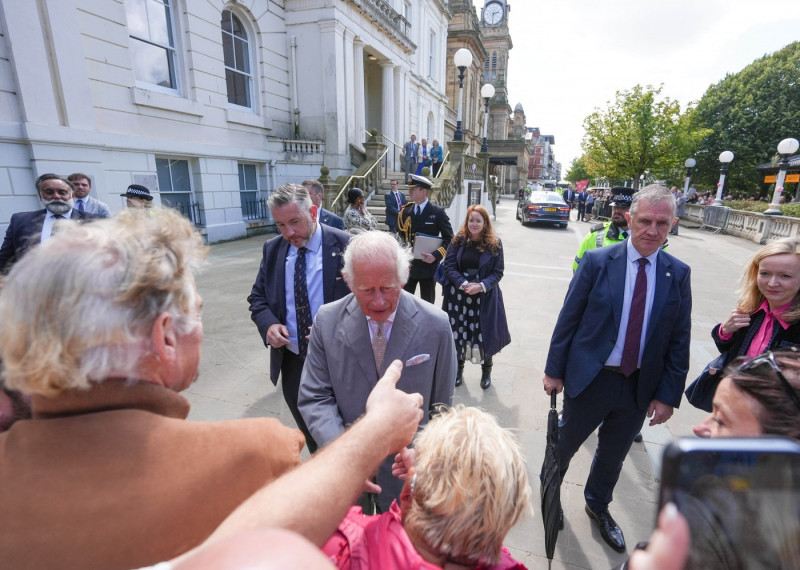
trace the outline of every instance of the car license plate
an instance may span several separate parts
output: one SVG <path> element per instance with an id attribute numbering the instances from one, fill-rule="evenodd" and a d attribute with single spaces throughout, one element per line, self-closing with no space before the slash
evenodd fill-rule
<path id="1" fill-rule="evenodd" d="M 557 208 L 551 207 L 547 207 L 549 208 L 544 208 L 544 211 L 547 212 L 557 212 L 558 210 Z"/>

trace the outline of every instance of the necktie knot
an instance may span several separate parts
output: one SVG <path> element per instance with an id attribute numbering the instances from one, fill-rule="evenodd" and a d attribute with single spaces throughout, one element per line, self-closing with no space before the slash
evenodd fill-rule
<path id="1" fill-rule="evenodd" d="M 644 257 L 640 257 L 637 261 L 639 265 L 640 269 L 645 267 L 649 263 L 648 259 Z"/>

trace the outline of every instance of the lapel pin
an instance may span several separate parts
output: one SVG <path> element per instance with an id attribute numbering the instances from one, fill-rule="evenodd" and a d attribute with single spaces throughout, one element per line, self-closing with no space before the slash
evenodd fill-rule
<path id="1" fill-rule="evenodd" d="M 671 273 L 669 272 L 667 272 L 666 275 L 666 277 L 671 277 Z"/>

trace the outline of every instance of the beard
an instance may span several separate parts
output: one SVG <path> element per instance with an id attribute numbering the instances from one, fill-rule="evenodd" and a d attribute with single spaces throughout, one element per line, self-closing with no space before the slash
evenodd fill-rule
<path id="1" fill-rule="evenodd" d="M 47 210 L 55 215 L 64 215 L 72 209 L 74 205 L 74 199 L 72 198 L 66 201 L 59 199 L 54 199 L 44 202 L 45 208 Z"/>

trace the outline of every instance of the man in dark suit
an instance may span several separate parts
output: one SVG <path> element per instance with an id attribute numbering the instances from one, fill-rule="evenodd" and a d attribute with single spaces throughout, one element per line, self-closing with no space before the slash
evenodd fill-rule
<path id="1" fill-rule="evenodd" d="M 570 188 L 566 188 L 568 189 L 564 190 L 562 196 L 569 208 L 572 209 L 574 205 L 576 194 L 574 190 Z"/>
<path id="2" fill-rule="evenodd" d="M 324 188 L 320 182 L 316 179 L 304 180 L 302 184 L 309 193 L 312 203 L 318 208 L 318 218 L 320 223 L 344 231 L 344 226 L 343 219 L 335 214 L 323 208 L 322 206 L 324 194 Z"/>
<path id="3" fill-rule="evenodd" d="M 428 193 L 432 186 L 432 182 L 423 176 L 413 175 L 409 191 L 410 202 L 404 205 L 398 217 L 398 229 L 401 236 L 407 244 L 413 245 L 416 234 L 424 234 L 431 237 L 442 236 L 442 245 L 430 253 L 421 253 L 419 258 L 415 258 L 411 265 L 410 276 L 404 288 L 413 295 L 419 282 L 421 299 L 434 303 L 435 293 L 434 276 L 438 263 L 442 260 L 453 237 L 453 232 L 449 218 L 445 211 L 442 207 L 432 204 L 428 199 Z"/>
<path id="4" fill-rule="evenodd" d="M 585 489 L 586 512 L 598 525 L 605 541 L 617 551 L 625 551 L 624 536 L 608 510 L 623 461 L 646 417 L 651 417 L 650 426 L 665 422 L 680 403 L 688 370 L 691 323 L 690 267 L 660 249 L 675 219 L 675 202 L 667 187 L 652 185 L 637 192 L 627 215 L 631 238 L 615 245 L 587 251 L 571 282 L 551 340 L 543 382 L 546 393 L 565 391 L 563 425 L 558 436 L 562 480 L 573 455 L 599 425 L 597 448 Z"/>
<path id="5" fill-rule="evenodd" d="M 389 229 L 393 233 L 397 233 L 397 220 L 399 211 L 401 210 L 403 205 L 407 203 L 407 198 L 398 188 L 398 184 L 397 180 L 391 180 L 390 183 L 391 191 L 385 195 L 385 209 L 386 215 L 385 222 Z"/>
<path id="6" fill-rule="evenodd" d="M 309 329 L 319 307 L 347 295 L 349 290 L 341 274 L 342 253 L 351 236 L 345 232 L 318 224 L 317 211 L 304 187 L 296 184 L 287 184 L 274 190 L 268 200 L 268 206 L 281 235 L 264 243 L 262 262 L 248 301 L 252 319 L 255 323 L 265 345 L 270 347 L 270 378 L 275 386 L 280 375 L 284 398 L 299 428 L 304 433 L 309 451 L 314 452 L 317 447 L 297 408 L 298 388 L 307 350 Z"/>
<path id="7" fill-rule="evenodd" d="M 50 173 L 39 176 L 35 183 L 39 197 L 45 208 L 41 210 L 16 213 L 12 215 L 3 243 L 0 249 L 0 272 L 4 272 L 31 247 L 48 239 L 51 235 L 56 222 L 63 219 L 76 219 L 81 220 L 95 217 L 87 213 L 74 209 L 74 187 L 71 182 L 60 176 Z"/>
<path id="8" fill-rule="evenodd" d="M 336 438 L 365 412 L 367 398 L 378 380 L 396 358 L 405 365 L 397 387 L 405 392 L 422 394 L 424 415 L 420 424 L 424 426 L 435 404 L 451 405 L 456 371 L 455 348 L 446 312 L 401 290 L 409 272 L 410 252 L 386 232 L 365 232 L 353 238 L 345 253 L 343 273 L 353 293 L 338 301 L 322 307 L 315 320 L 300 389 L 299 408 L 316 441 L 324 445 Z M 394 499 L 398 498 L 404 482 L 391 474 L 393 457 L 388 455 L 378 471 L 377 482 L 380 488 L 377 504 L 381 512 L 387 512 Z M 365 499 L 361 505 L 368 507 L 372 504 Z M 373 485 L 370 492 L 379 492 Z"/>

